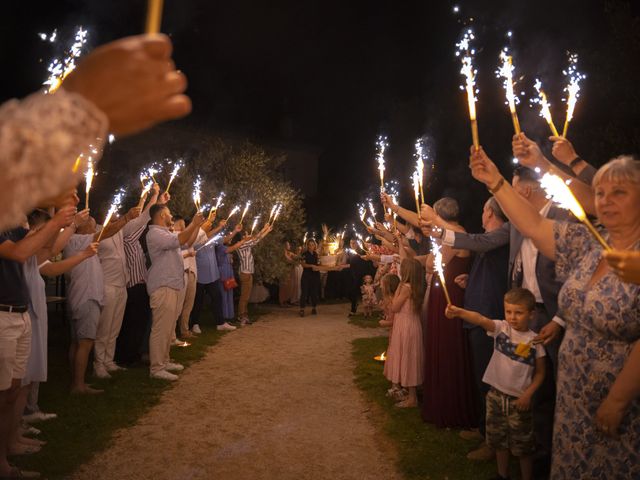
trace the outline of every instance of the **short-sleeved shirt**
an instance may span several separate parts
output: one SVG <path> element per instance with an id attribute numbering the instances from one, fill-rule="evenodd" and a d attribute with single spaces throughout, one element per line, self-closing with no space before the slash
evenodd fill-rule
<path id="1" fill-rule="evenodd" d="M 254 258 L 252 252 L 252 248 L 259 242 L 253 241 L 249 241 L 240 248 L 236 250 L 240 261 L 239 270 L 240 273 L 249 274 L 253 274 L 255 269 L 254 262 Z"/>
<path id="2" fill-rule="evenodd" d="M 29 303 L 29 293 L 24 274 L 23 264 L 22 263 L 0 257 L 0 304 L 14 306 L 27 306 Z M 24 238 L 28 232 L 25 228 L 19 227 L 8 231 L 0 233 L 0 245 L 6 241 L 18 242 Z"/>
<path id="3" fill-rule="evenodd" d="M 104 298 L 104 290 L 103 271 L 98 255 L 86 259 L 71 269 L 68 275 L 70 280 L 67 290 L 67 300 L 72 310 L 78 310 L 86 301 L 93 300 L 102 306 Z M 63 251 L 64 258 L 68 258 L 86 249 L 94 240 L 94 234 L 74 234 L 70 238 Z"/>
<path id="4" fill-rule="evenodd" d="M 197 267 L 197 283 L 206 284 L 212 283 L 220 279 L 220 275 L 215 250 L 215 243 L 211 242 L 210 244 L 202 247 L 198 250 L 195 258 Z M 201 245 L 205 245 L 208 240 L 206 233 L 201 228 L 194 244 Z"/>
<path id="5" fill-rule="evenodd" d="M 167 228 L 156 225 L 150 225 L 146 239 L 149 256 L 151 260 L 151 265 L 148 271 L 147 281 L 146 283 L 149 296 L 156 290 L 161 287 L 167 287 L 177 290 L 181 290 L 184 286 L 184 267 L 178 234 L 170 232 Z"/>
<path id="6" fill-rule="evenodd" d="M 515 330 L 505 320 L 493 320 L 495 327 L 495 331 L 486 333 L 494 338 L 494 350 L 482 381 L 510 396 L 520 397 L 532 382 L 535 367 L 536 359 L 546 355 L 544 347 L 540 344 L 523 347 L 533 340 L 537 334 L 531 330 L 524 332 Z"/>

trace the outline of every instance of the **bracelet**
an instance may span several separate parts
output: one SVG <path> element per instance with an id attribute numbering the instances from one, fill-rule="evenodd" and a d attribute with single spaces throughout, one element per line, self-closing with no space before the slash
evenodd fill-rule
<path id="1" fill-rule="evenodd" d="M 503 185 L 504 185 L 505 181 L 504 177 L 501 177 L 500 179 L 494 187 L 487 187 L 490 193 L 491 193 L 494 195 L 498 192 Z"/>
<path id="2" fill-rule="evenodd" d="M 581 162 L 584 160 L 581 157 L 577 156 L 576 158 L 572 160 L 569 164 L 569 167 L 573 169 L 574 168 Z"/>

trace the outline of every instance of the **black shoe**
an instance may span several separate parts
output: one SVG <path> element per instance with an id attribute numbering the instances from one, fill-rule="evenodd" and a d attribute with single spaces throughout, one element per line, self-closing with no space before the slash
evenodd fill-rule
<path id="1" fill-rule="evenodd" d="M 305 313 L 303 309 L 301 309 L 299 313 L 300 318 L 301 317 L 304 317 L 305 315 Z"/>
<path id="2" fill-rule="evenodd" d="M 313 315 L 317 315 L 317 311 L 316 308 L 314 308 L 311 310 L 311 314 Z"/>

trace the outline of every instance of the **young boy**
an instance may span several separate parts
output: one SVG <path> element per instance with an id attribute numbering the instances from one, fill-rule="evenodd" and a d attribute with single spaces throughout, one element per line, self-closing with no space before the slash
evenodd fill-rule
<path id="1" fill-rule="evenodd" d="M 494 350 L 482 381 L 492 386 L 486 397 L 486 440 L 488 445 L 496 451 L 498 474 L 497 479 L 508 479 L 509 451 L 519 459 L 522 480 L 532 480 L 532 455 L 535 449 L 531 403 L 532 396 L 542 383 L 545 375 L 544 350 L 543 346 L 532 344 L 537 334 L 529 329 L 529 323 L 533 320 L 535 305 L 535 297 L 528 289 L 514 288 L 504 295 L 505 320 L 491 320 L 476 312 L 470 311 L 451 305 L 447 306 L 446 315 L 450 318 L 457 317 L 484 328 L 490 336 L 494 337 Z"/>

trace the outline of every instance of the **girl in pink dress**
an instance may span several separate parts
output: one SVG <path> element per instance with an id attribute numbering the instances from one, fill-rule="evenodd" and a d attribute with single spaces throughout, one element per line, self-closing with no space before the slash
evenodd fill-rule
<path id="1" fill-rule="evenodd" d="M 420 320 L 420 313 L 424 294 L 423 283 L 424 272 L 420 263 L 414 259 L 403 259 L 400 270 L 402 275 L 400 284 L 394 296 L 391 306 L 391 310 L 394 314 L 392 331 L 387 358 L 384 369 L 384 376 L 394 384 L 398 384 L 407 389 L 407 397 L 395 405 L 404 408 L 417 406 L 416 387 L 421 385 L 423 381 L 423 357 L 422 328 Z"/>
<path id="2" fill-rule="evenodd" d="M 364 309 L 364 316 L 369 317 L 373 314 L 373 310 L 377 303 L 377 298 L 375 294 L 375 288 L 373 282 L 373 277 L 370 275 L 365 275 L 363 279 L 364 283 L 361 287 L 362 301 Z"/>

